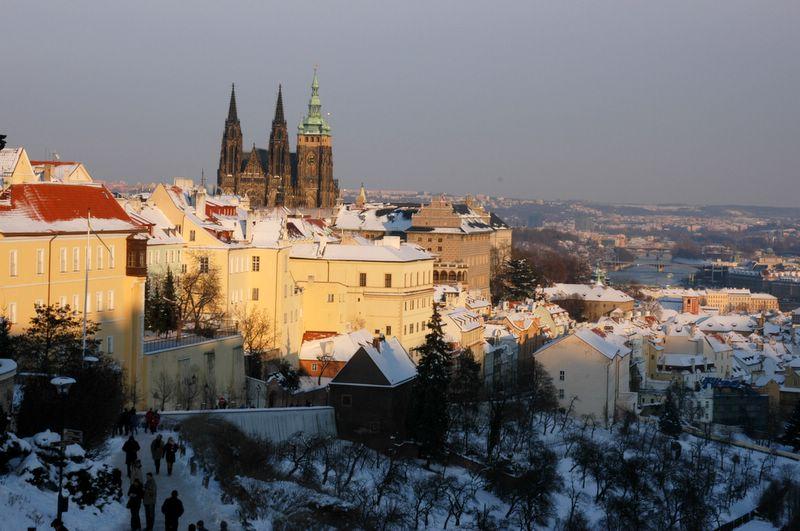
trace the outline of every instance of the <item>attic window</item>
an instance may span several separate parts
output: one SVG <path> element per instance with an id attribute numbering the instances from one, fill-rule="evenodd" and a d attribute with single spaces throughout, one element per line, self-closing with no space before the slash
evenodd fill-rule
<path id="1" fill-rule="evenodd" d="M 344 407 L 351 407 L 352 405 L 352 396 L 348 394 L 345 394 L 341 396 L 341 405 Z"/>

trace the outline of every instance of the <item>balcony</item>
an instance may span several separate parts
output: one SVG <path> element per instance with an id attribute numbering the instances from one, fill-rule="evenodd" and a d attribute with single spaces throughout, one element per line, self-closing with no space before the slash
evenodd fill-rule
<path id="1" fill-rule="evenodd" d="M 188 346 L 195 344 L 233 337 L 239 335 L 238 330 L 234 327 L 230 326 L 217 330 L 209 331 L 202 334 L 197 334 L 191 331 L 186 331 L 182 332 L 180 338 L 175 336 L 171 337 L 149 339 L 145 338 L 142 349 L 144 354 L 152 354 L 163 351 Z"/>

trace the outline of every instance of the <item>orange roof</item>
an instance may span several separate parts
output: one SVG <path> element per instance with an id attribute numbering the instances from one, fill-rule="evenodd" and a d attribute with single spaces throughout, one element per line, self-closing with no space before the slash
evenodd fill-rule
<path id="1" fill-rule="evenodd" d="M 303 335 L 301 343 L 308 341 L 312 341 L 326 338 L 331 337 L 338 335 L 338 332 L 326 331 L 306 331 Z"/>

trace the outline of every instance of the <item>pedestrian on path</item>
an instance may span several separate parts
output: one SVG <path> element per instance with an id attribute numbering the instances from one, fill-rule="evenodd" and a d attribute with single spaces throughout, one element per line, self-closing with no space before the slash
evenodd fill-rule
<path id="1" fill-rule="evenodd" d="M 159 434 L 153 440 L 150 447 L 151 451 L 151 455 L 154 462 L 155 470 L 156 474 L 160 474 L 160 466 L 161 460 L 164 454 L 164 446 L 163 439 L 161 434 Z"/>
<path id="2" fill-rule="evenodd" d="M 177 531 L 180 517 L 184 512 L 184 508 L 182 503 L 178 496 L 178 490 L 173 490 L 170 497 L 163 504 L 161 510 L 165 517 L 165 531 Z"/>
<path id="3" fill-rule="evenodd" d="M 168 442 L 164 446 L 164 457 L 166 462 L 167 468 L 167 474 L 171 477 L 174 464 L 176 459 L 176 455 L 178 451 L 178 446 L 171 437 L 166 441 Z"/>
<path id="4" fill-rule="evenodd" d="M 137 459 L 132 466 L 132 470 L 131 479 L 132 482 L 136 480 L 143 484 L 144 480 L 143 478 L 142 465 L 141 460 Z"/>
<path id="5" fill-rule="evenodd" d="M 129 411 L 129 430 L 132 435 L 136 435 L 137 433 L 139 421 L 135 408 L 131 407 Z"/>
<path id="6" fill-rule="evenodd" d="M 155 520 L 155 509 L 157 498 L 157 485 L 151 472 L 148 472 L 146 481 L 144 487 L 143 503 L 144 505 L 146 521 L 146 531 L 153 531 Z"/>
<path id="7" fill-rule="evenodd" d="M 138 479 L 133 481 L 128 491 L 129 501 L 128 499 L 127 508 L 130 509 L 131 515 L 130 523 L 132 531 L 137 531 L 141 530 L 140 509 L 144 494 L 144 489 L 140 481 Z"/>
<path id="8" fill-rule="evenodd" d="M 196 525 L 196 530 L 199 531 L 207 531 L 209 530 L 205 527 L 204 522 L 203 520 L 199 520 Z"/>
<path id="9" fill-rule="evenodd" d="M 125 462 L 127 469 L 127 474 L 130 479 L 131 476 L 131 468 L 133 464 L 137 461 L 138 457 L 138 451 L 140 450 L 140 446 L 134 438 L 133 434 L 130 434 L 129 437 L 122 447 L 122 449 L 125 454 Z"/>

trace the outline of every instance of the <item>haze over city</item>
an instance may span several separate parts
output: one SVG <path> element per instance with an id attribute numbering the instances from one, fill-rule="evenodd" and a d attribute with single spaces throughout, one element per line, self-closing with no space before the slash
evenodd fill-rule
<path id="1" fill-rule="evenodd" d="M 378 4 L 369 2 L 329 3 L 194 2 L 191 6 L 150 2 L 130 4 L 16 2 L 4 6 L 3 87 L 0 97 L 0 127 L 12 146 L 25 145 L 35 159 L 57 151 L 63 158 L 84 161 L 98 180 L 158 181 L 181 175 L 199 179 L 202 168 L 213 182 L 231 83 L 235 83 L 245 148 L 266 143 L 278 86 L 282 82 L 290 135 L 305 112 L 314 64 L 319 64 L 320 96 L 335 137 L 334 174 L 346 189 L 365 181 L 368 187 L 621 202 L 733 203 L 792 206 L 800 189 L 798 139 L 800 135 L 800 74 L 795 64 L 800 53 L 800 4 L 790 1 L 763 3 L 738 1 L 683 1 L 660 4 L 620 1 L 596 3 L 507 2 L 497 5 L 456 2 Z"/>

